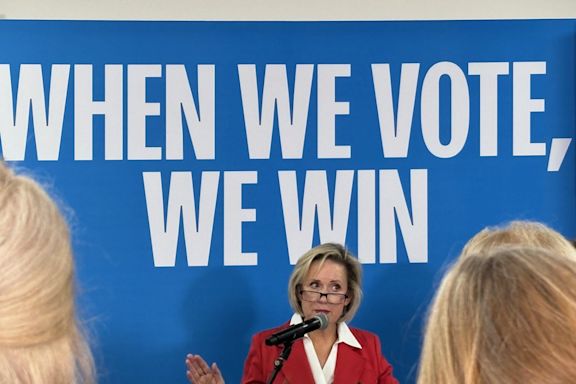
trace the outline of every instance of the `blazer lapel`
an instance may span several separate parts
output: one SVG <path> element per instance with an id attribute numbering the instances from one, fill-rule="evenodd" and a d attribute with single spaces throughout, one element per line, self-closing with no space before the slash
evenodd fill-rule
<path id="1" fill-rule="evenodd" d="M 293 344 L 291 353 L 284 365 L 278 376 L 284 376 L 286 380 L 284 381 L 278 379 L 274 382 L 280 383 L 301 384 L 314 384 L 314 381 L 311 369 L 307 359 L 302 340 L 298 340 Z M 281 348 L 277 350 L 279 354 L 282 350 Z"/>
<path id="2" fill-rule="evenodd" d="M 344 343 L 340 343 L 338 346 L 337 362 L 336 363 L 334 379 L 334 384 L 352 384 L 359 383 L 364 367 L 364 358 L 360 355 L 359 350 Z"/>

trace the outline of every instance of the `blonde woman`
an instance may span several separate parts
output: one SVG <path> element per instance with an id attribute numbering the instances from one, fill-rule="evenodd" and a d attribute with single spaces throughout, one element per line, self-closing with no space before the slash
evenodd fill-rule
<path id="1" fill-rule="evenodd" d="M 576 376 L 576 276 L 576 249 L 564 246 L 569 243 L 558 234 L 545 226 L 535 223 L 516 222 L 508 227 L 483 231 L 469 242 L 462 255 L 445 276 L 430 308 L 417 384 L 562 384 L 574 383 Z M 547 233 L 551 236 L 539 236 Z"/>
<path id="2" fill-rule="evenodd" d="M 275 333 L 291 325 L 296 324 L 320 314 L 325 314 L 327 321 L 327 327 L 315 330 L 295 342 L 290 356 L 274 381 L 276 383 L 315 384 L 341 384 L 356 383 L 379 384 L 398 384 L 392 373 L 392 367 L 382 355 L 380 341 L 375 334 L 355 328 L 348 327 L 346 322 L 353 318 L 360 304 L 362 294 L 361 285 L 361 266 L 357 259 L 340 244 L 327 243 L 313 248 L 302 256 L 295 266 L 288 284 L 288 294 L 290 303 L 295 313 L 289 322 L 279 327 L 261 332 L 255 335 L 245 362 L 242 384 L 263 384 L 269 382 L 275 363 L 283 348 L 281 345 L 269 346 L 265 345 L 265 340 Z M 189 355 L 186 362 L 188 369 L 187 376 L 192 384 L 220 384 L 224 382 L 221 374 L 216 365 L 208 366 L 199 355 Z"/>
<path id="3" fill-rule="evenodd" d="M 68 227 L 57 206 L 44 190 L 31 178 L 14 174 L 4 163 L 0 163 L 0 384 L 94 384 L 94 372 L 92 356 L 80 329 L 75 315 L 74 290 L 74 267 Z"/>

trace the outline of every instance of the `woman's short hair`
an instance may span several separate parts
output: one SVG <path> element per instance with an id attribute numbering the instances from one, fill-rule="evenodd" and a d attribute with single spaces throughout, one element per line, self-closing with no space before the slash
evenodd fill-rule
<path id="1" fill-rule="evenodd" d="M 298 292 L 311 267 L 314 262 L 323 262 L 330 260 L 344 266 L 347 274 L 348 296 L 351 299 L 344 309 L 344 312 L 339 321 L 349 321 L 353 318 L 359 307 L 362 297 L 362 291 L 361 287 L 362 273 L 361 265 L 354 255 L 343 246 L 335 243 L 326 243 L 317 246 L 311 249 L 299 258 L 290 277 L 288 287 L 288 295 L 290 303 L 295 312 L 303 315 L 301 303 Z"/>
<path id="2" fill-rule="evenodd" d="M 503 243 L 498 246 L 491 246 L 471 252 L 469 246 L 463 256 L 458 259 L 445 276 L 429 311 L 417 384 L 483 384 L 510 383 L 524 384 L 573 382 L 576 375 L 576 279 L 576 259 L 569 253 L 563 253 L 554 247 L 547 249 L 530 244 L 526 245 Z"/>
<path id="3" fill-rule="evenodd" d="M 538 247 L 550 250 L 566 256 L 576 258 L 576 251 L 571 243 L 564 236 L 542 223 L 531 221 L 512 221 L 506 225 L 498 227 L 488 227 L 479 232 L 467 242 L 462 252 L 461 257 L 499 247 L 506 245 L 521 245 Z"/>
<path id="4" fill-rule="evenodd" d="M 0 383 L 23 384 L 94 383 L 94 366 L 92 356 L 75 314 L 74 277 L 74 267 L 68 226 L 59 209 L 43 188 L 29 177 L 15 175 L 4 163 L 0 161 Z"/>

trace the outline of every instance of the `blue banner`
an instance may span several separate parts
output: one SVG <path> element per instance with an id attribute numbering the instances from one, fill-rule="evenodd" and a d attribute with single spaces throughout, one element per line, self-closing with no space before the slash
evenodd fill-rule
<path id="1" fill-rule="evenodd" d="M 297 258 L 311 246 L 330 241 L 345 243 L 364 265 L 364 300 L 352 325 L 377 333 L 401 383 L 414 383 L 424 314 L 443 271 L 471 236 L 484 227 L 518 219 L 541 220 L 569 237 L 576 237 L 576 57 L 576 20 L 369 22 L 157 22 L 11 21 L 0 21 L 0 144 L 3 158 L 33 172 L 66 206 L 71 223 L 78 273 L 80 311 L 90 325 L 101 383 L 185 383 L 185 354 L 191 351 L 219 364 L 228 382 L 238 382 L 252 334 L 283 323 L 292 315 L 287 298 L 288 277 Z"/>

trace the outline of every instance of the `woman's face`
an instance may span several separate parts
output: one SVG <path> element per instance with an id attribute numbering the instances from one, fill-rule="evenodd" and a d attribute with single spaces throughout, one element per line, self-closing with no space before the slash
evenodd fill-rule
<path id="1" fill-rule="evenodd" d="M 304 279 L 301 286 L 302 292 L 297 293 L 301 303 L 303 313 L 305 319 L 311 318 L 320 313 L 325 313 L 328 318 L 330 324 L 336 324 L 342 315 L 345 307 L 350 302 L 350 298 L 344 296 L 348 294 L 347 273 L 346 269 L 343 265 L 328 259 L 323 262 L 317 261 L 312 263 L 308 273 Z M 319 295 L 318 292 L 322 294 L 331 294 L 329 295 Z"/>

